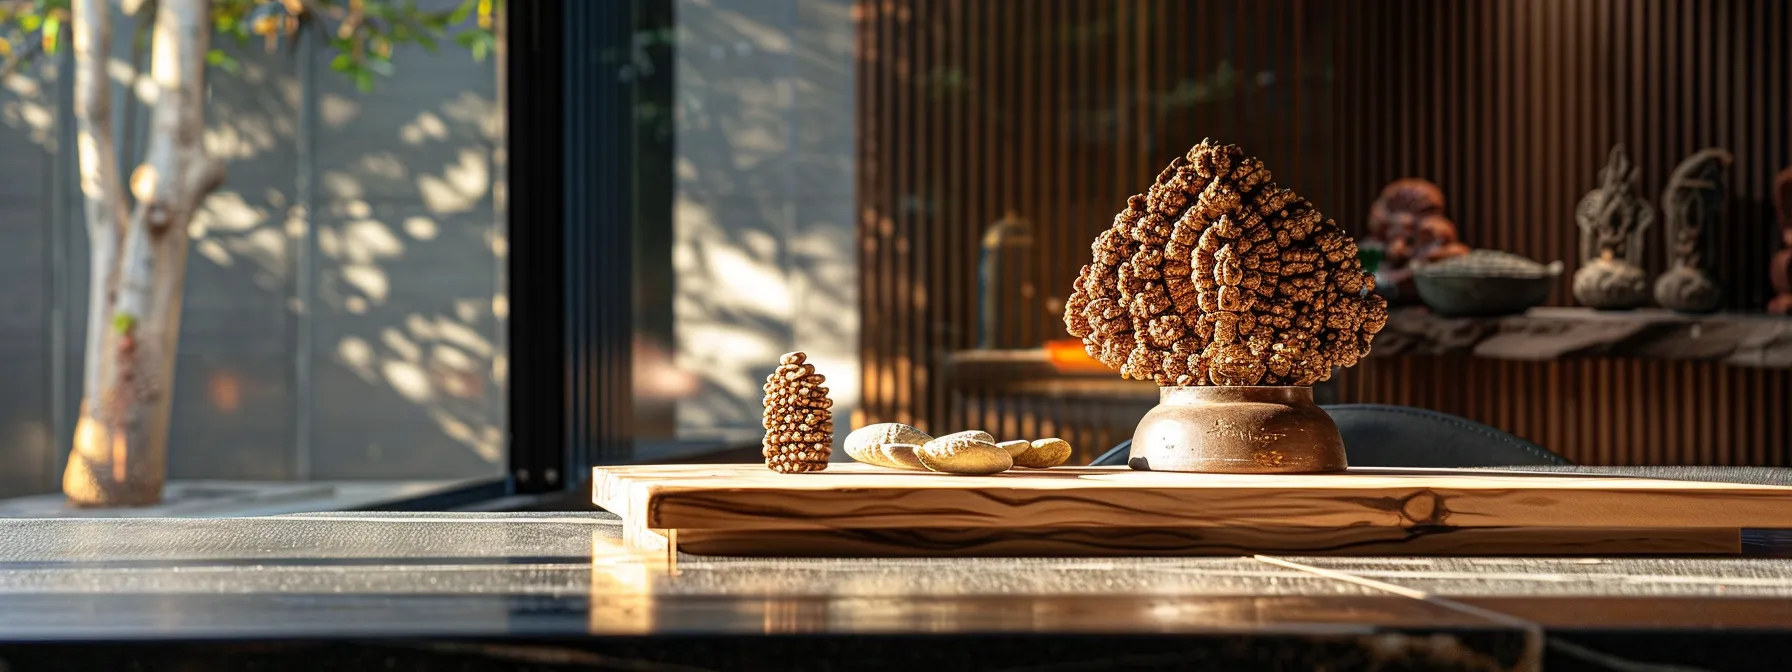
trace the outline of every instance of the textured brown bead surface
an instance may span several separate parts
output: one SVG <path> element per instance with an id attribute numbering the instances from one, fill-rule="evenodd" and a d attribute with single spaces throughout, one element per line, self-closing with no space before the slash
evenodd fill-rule
<path id="1" fill-rule="evenodd" d="M 1334 367 L 1352 366 L 1366 353 L 1373 335 L 1386 323 L 1386 302 L 1373 291 L 1373 276 L 1362 269 L 1354 240 L 1303 198 L 1272 183 L 1270 169 L 1235 146 L 1204 141 L 1165 168 L 1147 193 L 1135 196 L 1091 246 L 1092 262 L 1082 268 L 1063 315 L 1070 334 L 1084 340 L 1088 353 L 1128 378 L 1154 380 L 1160 385 L 1309 385 L 1329 378 Z"/>
<path id="2" fill-rule="evenodd" d="M 831 453 L 833 427 L 830 401 L 823 374 L 816 373 L 813 365 L 806 363 L 806 353 L 794 352 L 781 356 L 779 367 L 769 375 L 762 389 L 765 393 L 762 423 L 765 433 L 762 443 L 762 453 L 768 468 L 784 473 L 797 473 L 825 470 Z"/>

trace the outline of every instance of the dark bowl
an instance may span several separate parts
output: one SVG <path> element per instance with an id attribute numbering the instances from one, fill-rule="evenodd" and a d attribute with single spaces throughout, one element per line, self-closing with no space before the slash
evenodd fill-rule
<path id="1" fill-rule="evenodd" d="M 1416 276 L 1415 281 L 1420 300 L 1436 314 L 1449 317 L 1500 316 L 1521 313 L 1545 301 L 1553 284 L 1553 278 L 1475 277 L 1460 276 L 1448 277 L 1430 277 Z"/>
<path id="2" fill-rule="evenodd" d="M 1534 270 L 1511 267 L 1476 269 L 1474 263 L 1441 264 L 1428 268 L 1415 268 L 1414 281 L 1420 299 L 1436 314 L 1449 317 L 1486 317 L 1518 314 L 1545 301 L 1562 270 L 1561 261 L 1545 265 L 1523 260 L 1534 266 Z M 1516 260 L 1516 255 L 1478 251 L 1470 254 L 1493 254 Z M 1505 266 L 1515 265 L 1508 261 Z"/>

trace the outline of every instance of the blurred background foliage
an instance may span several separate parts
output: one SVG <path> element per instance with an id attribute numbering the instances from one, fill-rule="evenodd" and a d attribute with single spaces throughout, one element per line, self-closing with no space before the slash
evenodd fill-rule
<path id="1" fill-rule="evenodd" d="M 370 90 L 378 77 L 391 77 L 397 72 L 392 60 L 393 48 L 413 43 L 435 54 L 444 41 L 451 41 L 480 61 L 495 53 L 497 45 L 496 17 L 501 13 L 505 0 L 464 0 L 449 9 L 424 9 L 414 0 L 211 0 L 211 18 L 216 36 L 234 38 L 240 45 L 260 40 L 270 52 L 291 44 L 300 28 L 312 24 L 323 30 L 336 53 L 330 68 L 353 81 L 360 90 Z M 70 46 L 67 27 L 71 17 L 70 0 L 0 0 L 0 77 L 15 71 L 37 55 L 53 55 Z M 157 0 L 123 0 L 121 6 L 128 15 L 145 19 L 152 16 Z M 225 51 L 213 48 L 208 54 L 208 63 L 233 74 L 241 66 Z M 150 20 L 138 20 L 135 27 L 134 50 L 147 48 Z"/>

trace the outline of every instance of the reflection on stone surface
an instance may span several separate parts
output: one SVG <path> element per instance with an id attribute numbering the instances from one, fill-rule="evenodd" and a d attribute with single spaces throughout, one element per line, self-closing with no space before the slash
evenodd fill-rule
<path id="1" fill-rule="evenodd" d="M 1290 558 L 1298 562 L 1447 596 L 1501 595 L 1578 596 L 1673 597 L 1713 596 L 1779 598 L 1792 597 L 1792 559 L 1784 558 L 1442 558 Z"/>
<path id="2" fill-rule="evenodd" d="M 650 573 L 669 571 L 663 563 L 655 563 L 641 557 L 641 553 L 622 546 L 619 538 L 594 530 L 591 535 L 592 555 L 590 570 L 588 630 L 593 633 L 619 633 L 642 634 L 654 631 Z"/>
<path id="3" fill-rule="evenodd" d="M 602 669 L 679 670 L 953 670 L 957 669 L 1044 670 L 1126 669 L 1131 670 L 1206 670 L 1361 669 L 1398 670 L 1535 670 L 1539 664 L 1532 639 L 1521 633 L 1452 631 L 1416 634 L 1326 635 L 1271 633 L 1228 633 L 1167 637 L 1064 636 L 983 634 L 878 636 L 571 639 L 520 642 L 458 641 L 399 642 L 364 640 L 327 645 L 287 642 L 243 644 L 209 643 L 204 646 L 141 644 L 103 647 L 55 646 L 0 651 L 23 666 L 71 666 L 77 669 L 129 669 L 152 661 L 176 669 L 280 669 L 302 660 L 308 669 L 413 671 L 445 669 L 506 671 L 568 666 Z"/>
<path id="4" fill-rule="evenodd" d="M 587 627 L 592 634 L 636 634 L 650 632 L 692 632 L 762 634 L 1029 633 L 1188 633 L 1254 631 L 1329 634 L 1374 632 L 1389 629 L 1510 627 L 1419 600 L 1394 596 L 1260 598 L 1249 596 L 1191 596 L 1150 598 L 1138 596 L 999 596 L 921 597 L 648 595 L 593 593 Z"/>
<path id="5" fill-rule="evenodd" d="M 850 656 L 865 669 L 925 669 L 928 660 L 981 661 L 1000 666 L 1074 665 L 1167 668 L 1534 669 L 1543 656 L 1537 626 L 1699 629 L 1714 625 L 1775 629 L 1792 626 L 1792 610 L 1777 592 L 1792 562 L 1780 560 L 1537 558 L 1296 558 L 1279 565 L 1252 558 L 1171 558 L 781 559 L 680 556 L 674 572 L 662 555 L 629 550 L 617 521 L 603 514 L 338 514 L 255 519 L 0 521 L 0 658 L 18 662 L 5 648 L 7 639 L 294 637 L 578 637 L 563 644 L 607 659 L 740 668 L 729 660 L 801 670 L 806 661 Z M 519 644 L 490 656 L 562 656 L 561 645 Z M 1378 589 L 1377 582 L 1413 587 L 1450 600 L 1412 597 Z M 1601 656 L 1626 650 L 1601 641 L 1582 646 Z M 1301 569 L 1313 565 L 1340 573 L 1328 576 Z M 1725 591 L 1759 598 L 1727 599 Z"/>
<path id="6" fill-rule="evenodd" d="M 1404 669 L 1533 669 L 1541 656 L 1536 623 L 1694 629 L 1714 624 L 1769 628 L 1792 626 L 1792 608 L 1773 598 L 1792 561 L 1683 559 L 1415 558 L 1296 559 L 1281 566 L 1253 558 L 1147 558 L 789 559 L 680 556 L 675 571 L 663 555 L 630 550 L 616 520 L 604 514 L 337 514 L 252 519 L 0 521 L 0 649 L 8 639 L 292 637 L 576 637 L 580 647 L 632 646 L 621 659 L 697 664 L 699 660 L 787 661 L 786 670 L 822 656 L 849 655 L 881 669 L 917 669 L 919 651 L 964 651 L 956 658 L 1012 666 L 1059 664 L 1232 669 L 1269 666 Z M 1410 586 L 1413 580 L 1448 601 L 1381 590 L 1377 582 Z M 1710 585 L 1770 599 L 1723 599 Z M 1341 573 L 1327 576 L 1302 569 L 1317 564 Z"/>

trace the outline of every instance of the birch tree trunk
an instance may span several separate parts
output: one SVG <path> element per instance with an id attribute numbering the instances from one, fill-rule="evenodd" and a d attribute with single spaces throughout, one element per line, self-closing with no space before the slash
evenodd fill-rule
<path id="1" fill-rule="evenodd" d="M 71 503 L 78 506 L 141 506 L 159 501 L 164 480 L 174 369 L 188 242 L 188 224 L 199 203 L 223 181 L 222 165 L 208 157 L 203 147 L 205 58 L 210 34 L 210 0 L 160 0 L 152 29 L 151 77 L 158 93 L 151 112 L 151 135 L 143 164 L 133 172 L 129 185 L 136 202 L 128 213 L 111 131 L 110 83 L 106 74 L 111 34 L 106 0 L 74 0 L 73 15 L 78 160 L 92 252 L 88 333 L 85 346 L 83 400 L 63 487 Z"/>

